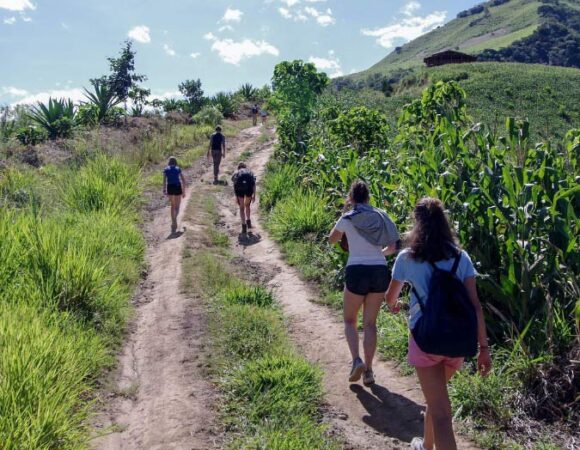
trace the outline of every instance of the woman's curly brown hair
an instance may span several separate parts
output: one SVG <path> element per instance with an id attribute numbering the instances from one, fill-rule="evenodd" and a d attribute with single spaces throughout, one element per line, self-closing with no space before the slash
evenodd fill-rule
<path id="1" fill-rule="evenodd" d="M 458 242 L 446 216 L 443 204 L 440 200 L 432 198 L 423 198 L 417 204 L 414 210 L 414 215 L 415 223 L 413 228 L 406 237 L 406 244 L 410 248 L 413 259 L 420 261 L 434 262 L 449 259 L 455 257 L 459 248 Z"/>

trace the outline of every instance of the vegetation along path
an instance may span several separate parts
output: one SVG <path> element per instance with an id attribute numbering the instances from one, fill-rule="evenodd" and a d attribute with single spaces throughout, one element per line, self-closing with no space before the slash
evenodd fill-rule
<path id="1" fill-rule="evenodd" d="M 422 435 L 422 414 L 424 401 L 419 387 L 414 378 L 400 376 L 394 364 L 382 361 L 376 363 L 374 367 L 377 384 L 371 389 L 364 388 L 361 384 L 348 385 L 347 378 L 350 360 L 342 323 L 330 309 L 314 302 L 317 294 L 313 288 L 299 278 L 297 271 L 285 262 L 277 246 L 260 225 L 260 215 L 257 206 L 253 206 L 254 238 L 246 239 L 240 235 L 240 222 L 230 189 L 221 190 L 218 203 L 219 213 L 236 250 L 247 264 L 257 280 L 267 280 L 268 286 L 272 288 L 289 320 L 291 337 L 301 352 L 311 361 L 319 365 L 324 373 L 325 401 L 327 405 L 326 418 L 352 449 L 406 449 L 413 437 Z M 273 143 L 269 145 L 254 147 L 258 150 L 250 156 L 247 162 L 258 178 L 258 194 L 265 167 L 273 152 Z M 225 166 L 227 173 L 233 173 L 236 158 L 230 158 Z M 474 448 L 469 442 L 459 440 L 459 448 L 466 449 Z"/>

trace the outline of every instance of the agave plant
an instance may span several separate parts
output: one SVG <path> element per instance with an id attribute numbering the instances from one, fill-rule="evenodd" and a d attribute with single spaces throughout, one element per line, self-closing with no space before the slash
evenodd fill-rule
<path id="1" fill-rule="evenodd" d="M 257 99 L 259 94 L 259 93 L 258 89 L 253 86 L 253 85 L 249 83 L 245 83 L 239 88 L 238 93 L 244 100 L 249 101 L 253 101 Z"/>
<path id="2" fill-rule="evenodd" d="M 110 119 L 113 108 L 121 102 L 121 101 L 110 87 L 106 79 L 93 79 L 91 82 L 94 92 L 90 91 L 85 88 L 85 95 L 88 99 L 94 113 L 94 120 L 98 123 L 106 123 Z"/>
<path id="3" fill-rule="evenodd" d="M 49 139 L 53 140 L 59 137 L 69 137 L 75 124 L 75 110 L 73 102 L 69 99 L 57 99 L 49 98 L 47 105 L 39 102 L 37 106 L 33 107 L 28 115 L 30 119 L 46 130 Z"/>

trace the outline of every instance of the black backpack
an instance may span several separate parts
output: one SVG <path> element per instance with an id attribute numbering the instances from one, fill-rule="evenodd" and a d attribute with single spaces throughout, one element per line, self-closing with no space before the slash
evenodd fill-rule
<path id="1" fill-rule="evenodd" d="M 253 192 L 253 190 L 255 183 L 255 178 L 253 174 L 250 170 L 246 169 L 240 169 L 234 176 L 234 189 L 237 191 Z"/>
<path id="2" fill-rule="evenodd" d="M 413 286 L 412 289 L 419 303 L 422 314 L 411 331 L 412 335 L 420 349 L 427 353 L 450 357 L 474 357 L 477 353 L 477 318 L 474 306 L 462 281 L 455 275 L 461 258 L 461 251 L 456 257 L 451 271 L 442 270 L 432 263 L 433 273 L 429 283 L 427 301 L 424 303 Z"/>

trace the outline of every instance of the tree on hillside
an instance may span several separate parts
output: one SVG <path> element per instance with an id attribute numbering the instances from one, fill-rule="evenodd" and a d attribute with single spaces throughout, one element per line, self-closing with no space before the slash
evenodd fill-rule
<path id="1" fill-rule="evenodd" d="M 329 82 L 328 76 L 324 73 L 319 73 L 314 64 L 298 60 L 290 62 L 286 61 L 278 64 L 275 68 L 272 83 L 274 93 L 269 102 L 278 114 L 279 123 L 278 132 L 282 146 L 292 151 L 299 152 L 303 148 L 306 135 L 306 129 L 311 117 L 318 95 L 322 93 Z"/>
<path id="2" fill-rule="evenodd" d="M 179 84 L 178 88 L 181 93 L 185 96 L 188 102 L 189 113 L 196 114 L 200 110 L 204 103 L 204 92 L 202 89 L 201 79 L 195 80 L 187 80 Z"/>

